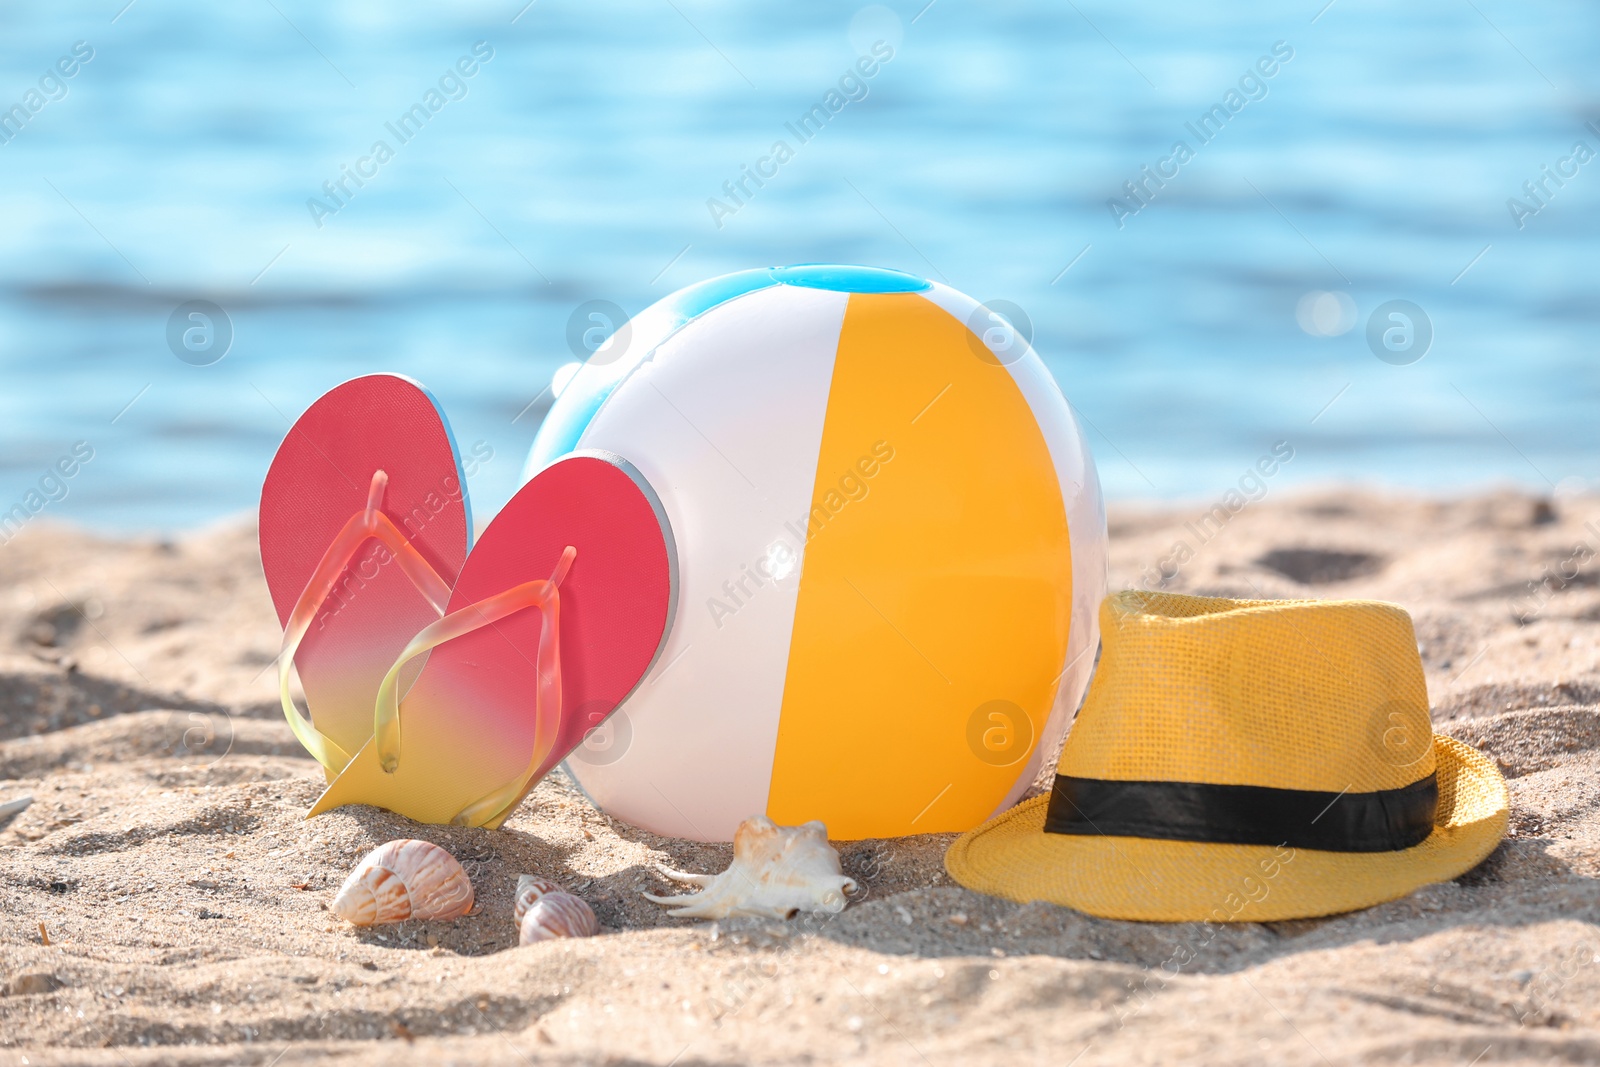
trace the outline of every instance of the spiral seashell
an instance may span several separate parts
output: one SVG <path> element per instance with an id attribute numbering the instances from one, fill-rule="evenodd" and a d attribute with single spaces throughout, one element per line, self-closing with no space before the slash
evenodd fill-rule
<path id="1" fill-rule="evenodd" d="M 463 867 L 444 849 L 427 841 L 404 839 L 386 843 L 369 853 L 346 879 L 333 900 L 332 911 L 356 926 L 369 926 L 411 919 L 446 919 L 461 916 L 473 907 L 474 891 Z"/>
<path id="2" fill-rule="evenodd" d="M 514 906 L 514 921 L 520 925 L 528 909 L 543 896 L 553 893 L 564 893 L 565 889 L 558 883 L 538 876 L 525 874 L 519 876 Z"/>
<path id="3" fill-rule="evenodd" d="M 524 945 L 563 938 L 593 936 L 599 932 L 598 921 L 589 905 L 579 898 L 568 893 L 558 891 L 545 894 L 532 903 L 521 920 L 519 944 Z"/>
<path id="4" fill-rule="evenodd" d="M 719 875 L 701 875 L 665 869 L 661 872 L 672 880 L 701 887 L 700 893 L 667 897 L 644 893 L 644 898 L 676 909 L 669 913 L 675 917 L 718 919 L 734 916 L 753 916 L 788 920 L 800 911 L 836 915 L 847 906 L 847 894 L 856 890 L 857 882 L 843 874 L 839 856 L 828 842 L 825 824 L 815 820 L 795 827 L 780 826 L 759 814 L 740 824 L 733 839 L 734 860 L 728 869 Z"/>

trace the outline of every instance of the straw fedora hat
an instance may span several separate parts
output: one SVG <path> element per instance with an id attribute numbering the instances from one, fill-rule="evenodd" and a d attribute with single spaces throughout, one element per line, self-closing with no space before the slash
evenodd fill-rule
<path id="1" fill-rule="evenodd" d="M 1270 921 L 1347 912 L 1400 897 L 1425 884 L 1451 879 L 1473 868 L 1493 850 L 1508 829 L 1508 788 L 1491 759 L 1456 740 L 1433 734 L 1423 673 L 1409 614 L 1395 605 L 1372 601 L 1261 601 L 1125 591 L 1101 604 L 1102 656 L 1092 686 L 1062 750 L 1053 789 L 988 821 L 955 841 L 944 859 L 951 877 L 968 888 L 1020 901 L 1044 900 L 1106 918 L 1164 921 Z"/>

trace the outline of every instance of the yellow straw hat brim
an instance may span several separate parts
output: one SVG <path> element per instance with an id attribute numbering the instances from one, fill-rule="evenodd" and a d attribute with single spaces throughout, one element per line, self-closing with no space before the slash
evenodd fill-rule
<path id="1" fill-rule="evenodd" d="M 1509 795 L 1502 774 L 1488 757 L 1455 739 L 1434 735 L 1439 799 L 1434 832 L 1422 843 L 1402 851 L 1356 853 L 1126 837 L 1048 834 L 1043 831 L 1049 795 L 1028 800 L 962 836 L 949 848 L 944 861 L 950 876 L 967 888 L 1020 902 L 1047 901 L 1103 918 L 1152 921 L 1272 921 L 1342 913 L 1397 899 L 1424 885 L 1456 878 L 1481 862 L 1506 834 Z"/>

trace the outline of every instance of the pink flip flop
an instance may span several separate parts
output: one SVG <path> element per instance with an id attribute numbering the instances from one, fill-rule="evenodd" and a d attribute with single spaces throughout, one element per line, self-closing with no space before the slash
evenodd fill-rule
<path id="1" fill-rule="evenodd" d="M 564 758 L 635 689 L 661 651 L 673 613 L 677 555 L 664 510 L 642 474 L 618 456 L 590 451 L 562 458 L 529 481 L 490 524 L 462 569 L 443 618 L 424 628 L 396 655 L 375 692 L 374 733 L 314 805 L 310 816 L 347 804 L 367 803 L 428 823 L 498 827 L 545 773 Z M 426 665 L 407 691 L 403 672 L 426 652 Z"/>
<path id="2" fill-rule="evenodd" d="M 258 538 L 268 587 L 285 633 L 278 664 L 281 699 L 290 727 L 332 780 L 373 734 L 373 698 L 396 657 L 416 633 L 440 618 L 469 549 L 472 524 L 453 437 L 436 402 L 419 384 L 397 375 L 379 374 L 352 379 L 323 395 L 295 422 L 275 456 L 262 489 Z M 289 693 L 290 663 L 298 669 L 311 717 L 300 713 Z M 415 677 L 419 662 L 400 681 Z"/>

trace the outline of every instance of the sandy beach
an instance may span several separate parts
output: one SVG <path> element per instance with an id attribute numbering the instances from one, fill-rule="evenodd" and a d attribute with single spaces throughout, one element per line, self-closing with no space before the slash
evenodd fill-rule
<path id="1" fill-rule="evenodd" d="M 658 868 L 721 871 L 730 849 L 655 837 L 598 813 L 560 773 L 545 781 L 500 831 L 419 826 L 373 808 L 345 808 L 306 822 L 322 774 L 296 745 L 276 706 L 271 665 L 279 639 L 249 524 L 225 523 L 172 541 L 112 540 L 38 520 L 0 552 L 0 803 L 31 794 L 35 803 L 0 832 L 0 1062 L 37 1064 L 298 1063 L 803 1064 L 1451 1063 L 1600 1062 L 1600 579 L 1600 499 L 1578 496 L 1547 502 L 1512 491 L 1438 500 L 1331 487 L 1306 494 L 1277 491 L 1217 524 L 1202 505 L 1111 508 L 1112 584 L 1245 597 L 1373 597 L 1402 603 L 1414 617 L 1437 729 L 1481 747 L 1501 763 L 1512 793 L 1511 836 L 1474 872 L 1381 907 L 1331 919 L 1220 928 L 1101 921 L 1053 906 L 1004 903 L 954 886 L 941 866 L 949 835 L 836 844 L 862 891 L 842 915 L 824 921 L 674 921 L 638 894 L 669 889 Z M 395 837 L 424 837 L 453 851 L 475 883 L 478 910 L 463 919 L 356 931 L 327 911 L 334 890 L 366 851 Z M 602 937 L 518 948 L 510 909 L 518 873 L 557 878 L 592 905 L 605 929 Z M 1185 945 L 1195 960 L 1177 973 L 1160 967 Z"/>

